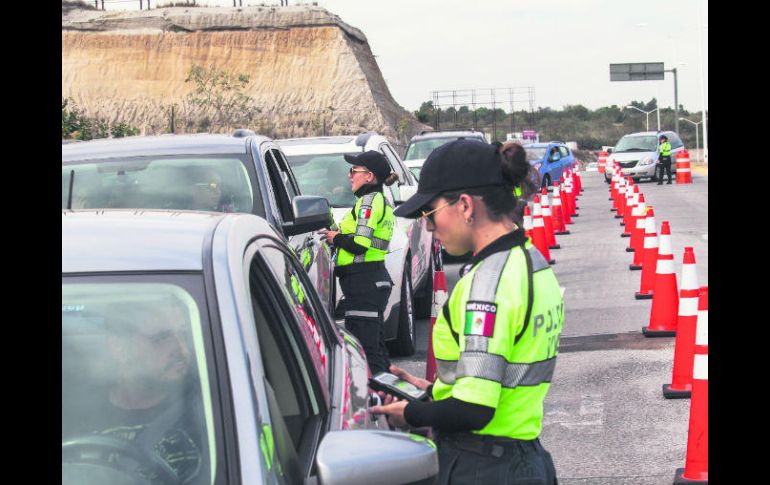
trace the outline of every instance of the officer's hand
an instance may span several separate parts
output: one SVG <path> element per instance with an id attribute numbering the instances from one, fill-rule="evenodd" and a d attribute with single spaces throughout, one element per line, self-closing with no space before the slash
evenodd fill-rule
<path id="1" fill-rule="evenodd" d="M 430 381 L 412 375 L 406 371 L 392 364 L 389 368 L 390 372 L 400 378 L 414 385 L 420 389 L 425 390 L 432 384 Z"/>
<path id="2" fill-rule="evenodd" d="M 319 233 L 322 237 L 326 238 L 327 243 L 331 245 L 333 242 L 334 237 L 340 232 L 338 231 L 324 230 L 320 230 Z"/>
<path id="3" fill-rule="evenodd" d="M 377 414 L 384 414 L 388 415 L 388 421 L 390 425 L 401 429 L 410 427 L 409 426 L 404 417 L 404 408 L 408 405 L 408 401 L 402 400 L 388 396 L 393 399 L 391 403 L 378 406 L 374 406 L 370 408 L 370 412 Z"/>

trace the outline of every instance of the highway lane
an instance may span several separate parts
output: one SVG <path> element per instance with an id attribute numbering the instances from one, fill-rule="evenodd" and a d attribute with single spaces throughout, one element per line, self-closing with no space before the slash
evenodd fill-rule
<path id="1" fill-rule="evenodd" d="M 544 406 L 542 442 L 553 455 L 561 484 L 671 484 L 676 468 L 684 466 L 690 400 L 665 400 L 660 387 L 671 380 L 674 338 L 649 339 L 642 336 L 640 327 L 648 325 L 651 300 L 635 300 L 634 292 L 638 291 L 640 272 L 627 269 L 634 255 L 625 251 L 629 239 L 620 237 L 622 229 L 610 208 L 608 187 L 600 173 L 583 173 L 584 192 L 578 201 L 579 215 L 569 227 L 570 235 L 557 236 L 561 249 L 551 251 L 557 263 L 553 266 L 561 286 L 565 287 L 565 322 L 554 380 Z M 693 185 L 671 185 L 642 182 L 638 184 L 648 204 L 654 206 L 658 228 L 663 220 L 670 221 L 676 271 L 679 280 L 684 246 L 694 246 L 700 285 L 708 284 L 708 177 L 693 174 Z M 394 359 L 394 363 L 417 375 L 424 376 L 429 320 L 420 320 L 418 324 L 418 351 L 413 357 Z M 450 292 L 458 278 L 459 263 L 445 266 Z"/>

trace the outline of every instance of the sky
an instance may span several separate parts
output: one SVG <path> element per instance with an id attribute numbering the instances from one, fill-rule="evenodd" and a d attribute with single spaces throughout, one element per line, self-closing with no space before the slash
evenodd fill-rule
<path id="1" fill-rule="evenodd" d="M 524 88 L 534 88 L 534 106 L 559 110 L 568 105 L 582 105 L 590 109 L 614 105 L 623 106 L 633 101 L 647 102 L 655 96 L 662 107 L 674 107 L 674 73 L 666 73 L 663 81 L 609 82 L 609 63 L 663 62 L 666 70 L 677 69 L 679 103 L 691 112 L 708 109 L 708 0 L 317 0 L 317 3 L 364 33 L 394 99 L 407 110 L 416 111 L 424 101 L 431 100 L 433 91 L 502 88 L 515 88 L 515 110 L 529 109 L 529 99 Z M 106 9 L 138 9 L 139 0 L 105 0 Z M 233 0 L 198 0 L 199 4 L 233 7 Z M 280 5 L 280 1 L 260 0 L 237 0 L 244 5 Z M 290 0 L 289 5 L 309 3 Z M 703 33 L 699 50 L 699 29 Z"/>

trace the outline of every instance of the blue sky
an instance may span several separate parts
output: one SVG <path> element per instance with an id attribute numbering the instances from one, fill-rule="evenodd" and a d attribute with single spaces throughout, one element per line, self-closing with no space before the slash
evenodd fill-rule
<path id="1" fill-rule="evenodd" d="M 391 92 L 397 102 L 410 111 L 418 109 L 421 102 L 431 99 L 431 92 L 435 90 L 535 87 L 535 107 L 559 109 L 566 105 L 581 104 L 591 109 L 616 104 L 621 106 L 633 100 L 647 101 L 656 96 L 660 105 L 674 107 L 673 74 L 667 73 L 663 81 L 609 82 L 609 63 L 664 62 L 666 69 L 677 68 L 679 101 L 688 111 L 701 111 L 703 103 L 708 109 L 708 9 L 706 0 L 404 0 L 317 0 L 317 4 L 340 16 L 342 20 L 364 32 Z M 138 0 L 111 3 L 107 0 L 107 9 L 138 9 Z M 232 0 L 197 0 L 200 4 L 232 6 Z M 278 1 L 242 0 L 243 5 L 280 5 Z M 699 52 L 698 32 L 702 28 L 702 56 Z M 528 109 L 524 104 L 517 104 L 516 109 Z"/>

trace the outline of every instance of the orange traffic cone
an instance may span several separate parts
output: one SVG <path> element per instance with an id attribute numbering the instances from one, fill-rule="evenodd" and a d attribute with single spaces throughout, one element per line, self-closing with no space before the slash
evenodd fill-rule
<path id="1" fill-rule="evenodd" d="M 618 191 L 618 196 L 616 200 L 616 211 L 615 218 L 622 218 L 625 208 L 625 203 L 626 195 L 628 188 L 627 180 L 623 179 L 620 183 Z"/>
<path id="2" fill-rule="evenodd" d="M 670 228 L 668 221 L 663 221 L 659 238 L 659 247 L 657 259 L 653 292 L 653 299 L 651 308 L 649 326 L 641 329 L 646 337 L 672 337 L 676 335 L 678 310 L 678 295 Z"/>
<path id="3" fill-rule="evenodd" d="M 638 268 L 629 268 L 632 269 L 641 269 L 642 263 L 644 235 L 646 227 L 646 206 L 644 194 L 640 193 L 638 197 L 638 201 L 631 218 L 631 233 L 629 245 L 626 249 L 627 252 L 635 252 L 633 266 L 638 266 Z"/>
<path id="4" fill-rule="evenodd" d="M 576 203 L 574 189 L 568 177 L 564 181 L 564 191 L 567 197 L 569 212 L 571 217 L 577 217 L 578 215 L 576 212 Z"/>
<path id="5" fill-rule="evenodd" d="M 708 478 L 708 286 L 700 287 L 697 324 L 693 364 L 693 375 L 688 434 L 685 468 L 678 468 L 675 473 L 674 485 L 680 485 L 697 483 L 708 484 Z"/>
<path id="6" fill-rule="evenodd" d="M 561 200 L 562 212 L 565 225 L 569 225 L 575 223 L 570 219 L 571 212 L 569 204 L 569 198 L 566 193 L 564 185 L 560 183 L 560 192 L 559 192 Z"/>
<path id="7" fill-rule="evenodd" d="M 554 181 L 553 194 L 552 216 L 555 235 L 561 235 L 570 234 L 565 225 L 564 213 L 560 195 L 559 184 Z"/>
<path id="8" fill-rule="evenodd" d="M 610 187 L 610 198 L 607 200 L 613 201 L 613 205 L 611 209 L 609 210 L 613 211 L 614 209 L 614 201 L 616 197 L 617 193 L 618 174 L 614 173 L 611 178 Z"/>
<path id="9" fill-rule="evenodd" d="M 525 205 L 523 216 L 523 221 L 525 232 L 525 236 L 531 240 L 533 240 L 533 223 L 530 208 L 529 210 L 529 205 Z"/>
<path id="10" fill-rule="evenodd" d="M 542 214 L 539 195 L 535 195 L 534 199 L 533 222 L 533 243 L 540 251 L 548 262 L 551 264 L 555 264 L 555 260 L 551 258 L 549 251 L 545 233 L 545 229 Z"/>
<path id="11" fill-rule="evenodd" d="M 609 155 L 609 153 L 605 151 L 601 151 L 598 156 L 598 172 L 601 173 L 605 173 L 606 171 L 607 158 Z"/>
<path id="12" fill-rule="evenodd" d="M 639 188 L 635 184 L 630 192 L 627 192 L 627 199 L 624 214 L 624 220 L 623 222 L 624 230 L 620 237 L 630 237 L 633 229 L 632 222 L 632 212 L 638 203 L 639 193 Z"/>
<path id="13" fill-rule="evenodd" d="M 549 202 L 547 188 L 543 187 L 541 194 L 541 207 L 545 229 L 546 239 L 550 250 L 551 249 L 560 249 L 560 245 L 556 242 L 552 217 L 552 213 Z"/>
<path id="14" fill-rule="evenodd" d="M 657 261 L 658 247 L 658 242 L 653 207 L 646 208 L 645 229 L 643 248 L 643 260 L 640 287 L 640 291 L 635 294 L 635 299 L 649 299 L 653 298 L 653 294 L 655 278 L 655 270 Z"/>
<path id="15" fill-rule="evenodd" d="M 439 264 L 435 267 L 438 269 L 434 272 L 433 289 L 433 304 L 431 308 L 430 329 L 430 335 L 432 335 L 435 322 L 449 296 L 443 266 L 440 262 L 440 250 L 438 256 Z M 428 346 L 426 366 L 426 374 L 425 378 L 430 381 L 434 381 L 436 377 L 436 362 L 432 344 L 432 338 L 428 338 Z"/>
<path id="16" fill-rule="evenodd" d="M 576 169 L 574 172 L 574 179 L 578 195 L 582 193 L 583 192 L 582 181 L 580 176 L 580 172 Z"/>
<path id="17" fill-rule="evenodd" d="M 693 354 L 694 350 L 697 319 L 698 298 L 699 293 L 694 253 L 692 247 L 685 247 L 684 252 L 680 293 L 673 367 L 671 384 L 663 384 L 663 394 L 665 398 L 690 398 L 692 387 Z"/>
<path id="18" fill-rule="evenodd" d="M 684 149 L 676 155 L 676 184 L 692 184 L 692 179 L 691 170 L 689 153 Z"/>

